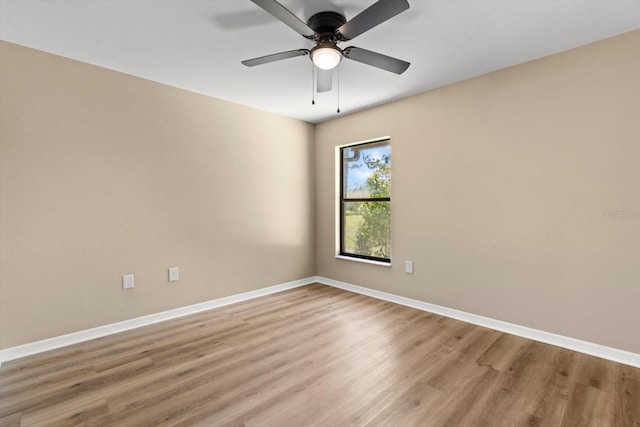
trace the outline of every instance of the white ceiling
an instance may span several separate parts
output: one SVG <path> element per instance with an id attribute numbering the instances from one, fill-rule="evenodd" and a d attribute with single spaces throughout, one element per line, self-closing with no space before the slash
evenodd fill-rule
<path id="1" fill-rule="evenodd" d="M 248 0 L 0 0 L 0 39 L 196 92 L 311 122 L 319 122 L 336 116 L 337 90 L 317 95 L 316 106 L 311 105 L 312 88 L 311 65 L 308 56 L 295 58 L 251 68 L 241 65 L 241 60 L 299 48 L 310 48 L 313 44 Z M 340 106 L 343 114 L 393 100 L 640 28 L 640 0 L 409 0 L 410 9 L 342 46 L 353 45 L 410 61 L 412 66 L 403 74 L 397 75 L 348 60 L 340 65 Z M 349 19 L 372 4 L 375 0 L 280 0 L 284 5 L 304 21 L 314 13 L 327 10 L 339 11 Z"/>

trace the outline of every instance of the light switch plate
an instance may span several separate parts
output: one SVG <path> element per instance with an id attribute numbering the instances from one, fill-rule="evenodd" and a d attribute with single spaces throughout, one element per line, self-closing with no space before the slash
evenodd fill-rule
<path id="1" fill-rule="evenodd" d="M 169 275 L 168 279 L 169 281 L 170 282 L 179 281 L 179 268 L 177 267 L 172 267 L 168 269 Z"/>

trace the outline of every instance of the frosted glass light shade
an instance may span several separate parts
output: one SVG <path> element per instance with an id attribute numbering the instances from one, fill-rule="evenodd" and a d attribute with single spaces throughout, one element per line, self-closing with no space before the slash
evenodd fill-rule
<path id="1" fill-rule="evenodd" d="M 319 47 L 311 51 L 311 58 L 314 64 L 319 68 L 325 70 L 329 70 L 337 66 L 340 61 L 342 57 L 341 53 L 338 48 L 332 47 Z"/>

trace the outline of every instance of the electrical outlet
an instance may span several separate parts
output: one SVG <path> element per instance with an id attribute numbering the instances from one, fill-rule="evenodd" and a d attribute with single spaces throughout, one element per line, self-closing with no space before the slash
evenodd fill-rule
<path id="1" fill-rule="evenodd" d="M 134 275 L 132 274 L 127 274 L 122 276 L 122 289 L 130 289 L 134 288 Z"/>
<path id="2" fill-rule="evenodd" d="M 169 268 L 168 273 L 169 271 L 169 276 L 168 278 L 169 282 L 179 281 L 179 268 L 177 267 L 171 267 L 173 268 Z"/>
<path id="3" fill-rule="evenodd" d="M 413 274 L 413 261 L 405 261 L 405 272 L 411 274 Z"/>

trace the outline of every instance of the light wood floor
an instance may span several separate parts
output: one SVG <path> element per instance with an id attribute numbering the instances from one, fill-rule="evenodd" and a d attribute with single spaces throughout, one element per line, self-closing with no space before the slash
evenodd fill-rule
<path id="1" fill-rule="evenodd" d="M 640 369 L 622 365 L 405 307 L 321 285 L 312 285 L 10 362 L 0 368 L 0 426 L 37 425 L 147 426 L 156 425 L 249 427 L 264 426 L 640 426 Z"/>

